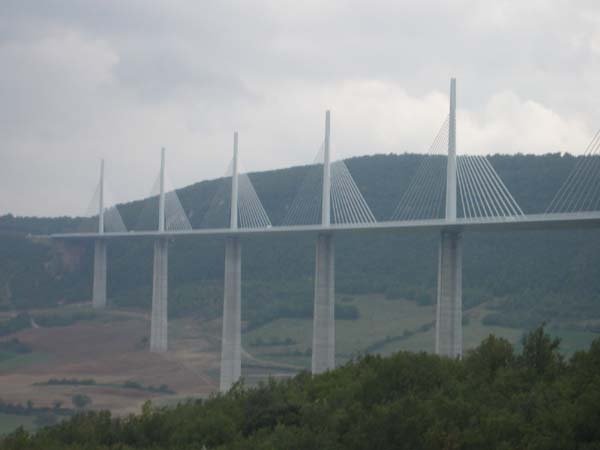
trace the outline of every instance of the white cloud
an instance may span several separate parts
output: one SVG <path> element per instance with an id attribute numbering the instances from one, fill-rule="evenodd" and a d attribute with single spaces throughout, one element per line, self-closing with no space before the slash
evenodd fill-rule
<path id="1" fill-rule="evenodd" d="M 531 100 L 523 100 L 511 91 L 503 91 L 492 96 L 483 109 L 474 111 L 464 110 L 460 111 L 458 119 L 459 127 L 458 131 L 459 137 L 458 148 L 463 152 L 469 154 L 512 153 L 531 153 L 562 152 L 579 153 L 583 152 L 592 132 L 580 117 L 569 117 L 563 116 L 539 103 Z"/>

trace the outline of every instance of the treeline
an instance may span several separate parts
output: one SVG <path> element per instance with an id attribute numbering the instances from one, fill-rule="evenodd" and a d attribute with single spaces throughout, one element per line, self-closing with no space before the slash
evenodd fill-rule
<path id="1" fill-rule="evenodd" d="M 600 280 L 596 269 L 600 264 L 600 231 L 593 230 L 469 233 L 464 236 L 464 303 L 466 308 L 494 299 L 497 310 L 488 320 L 517 327 L 530 326 L 545 320 L 563 322 L 566 327 L 581 319 L 600 319 Z M 17 309 L 91 299 L 92 246 L 88 243 L 74 243 L 51 246 L 26 238 L 28 232 L 71 231 L 81 225 L 65 219 L 18 218 L 0 216 L 0 307 Z M 434 233 L 413 233 L 374 232 L 336 235 L 336 291 L 340 296 L 379 293 L 391 298 L 406 298 L 429 305 L 435 300 L 438 236 Z M 243 241 L 243 319 L 253 328 L 278 317 L 310 317 L 312 310 L 314 263 L 314 236 L 293 236 L 251 237 Z M 222 307 L 223 243 L 219 238 L 181 237 L 169 246 L 169 314 L 173 317 L 195 314 L 210 318 L 220 315 Z M 491 162 L 526 214 L 543 212 L 574 166 L 576 159 L 571 155 L 549 154 L 541 156 L 523 155 L 495 155 L 490 157 Z M 424 158 L 421 154 L 363 156 L 346 160 L 348 167 L 375 216 L 381 221 L 389 218 Z M 112 305 L 142 308 L 151 307 L 152 242 L 148 240 L 118 240 L 108 245 L 108 295 Z M 298 187 L 310 167 L 296 167 L 287 169 L 250 174 L 253 184 L 274 224 L 280 223 L 290 207 Z M 177 191 L 194 227 L 201 227 L 215 195 L 228 180 L 220 179 L 201 182 Z M 140 216 L 154 217 L 155 199 L 144 199 L 119 206 L 128 228 L 140 228 Z M 336 311 L 341 319 L 356 317 L 357 311 L 342 308 Z M 220 204 L 221 213 L 226 214 L 227 205 Z"/>
<path id="2" fill-rule="evenodd" d="M 9 335 L 30 327 L 31 325 L 30 320 L 30 316 L 26 313 L 21 313 L 13 317 L 0 322 L 0 336 L 4 336 Z"/>
<path id="3" fill-rule="evenodd" d="M 167 394 L 175 394 L 175 391 L 169 388 L 169 386 L 165 384 L 162 384 L 158 386 L 148 385 L 144 385 L 135 381 L 129 380 L 120 385 L 123 388 L 139 390 L 156 393 Z"/>
<path id="4" fill-rule="evenodd" d="M 0 341 L 0 361 L 7 359 L 15 355 L 23 354 L 27 354 L 32 352 L 32 347 L 16 338 L 12 338 L 12 339 L 4 341 Z"/>
<path id="5" fill-rule="evenodd" d="M 290 380 L 266 382 L 253 389 L 238 383 L 227 395 L 216 395 L 205 401 L 190 401 L 173 408 L 144 405 L 141 414 L 120 418 L 111 417 L 110 412 L 89 412 L 33 434 L 20 429 L 5 438 L 0 446 L 5 450 L 102 449 L 271 449 L 386 450 L 391 448 L 412 450 L 439 449 L 503 450 L 512 449 L 594 449 L 600 447 L 600 340 L 594 341 L 589 350 L 577 352 L 568 360 L 562 359 L 558 342 L 539 328 L 524 336 L 520 353 L 506 340 L 490 336 L 460 361 L 425 354 L 399 353 L 387 358 L 369 355 L 355 360 L 336 370 L 317 376 L 303 373 Z"/>
<path id="6" fill-rule="evenodd" d="M 128 380 L 121 383 L 99 383 L 93 379 L 61 378 L 52 378 L 42 383 L 36 383 L 36 385 L 59 386 L 92 386 L 113 387 L 118 388 L 139 390 L 148 392 L 166 394 L 175 394 L 176 392 L 171 389 L 165 383 L 157 386 L 151 385 L 145 385 L 139 382 L 132 380 Z"/>
<path id="7" fill-rule="evenodd" d="M 50 378 L 47 382 L 39 384 L 50 385 L 63 385 L 86 386 L 91 386 L 96 385 L 96 381 L 93 379 L 88 379 L 66 378 Z"/>
<path id="8" fill-rule="evenodd" d="M 30 415 L 34 415 L 52 412 L 57 415 L 72 415 L 74 410 L 62 407 L 62 402 L 56 401 L 52 407 L 41 406 L 37 406 L 29 399 L 25 404 L 5 402 L 0 398 L 0 413 L 29 416 Z"/>
<path id="9" fill-rule="evenodd" d="M 34 423 L 36 427 L 43 427 L 55 424 L 66 417 L 72 416 L 75 412 L 73 409 L 62 407 L 62 401 L 55 401 L 52 407 L 42 406 L 37 406 L 29 399 L 25 404 L 5 402 L 0 398 L 0 413 L 21 416 L 33 417 Z M 2 448 L 2 444 L 0 444 L 0 448 Z"/>
<path id="10" fill-rule="evenodd" d="M 54 306 L 59 303 L 79 301 L 89 297 L 92 263 L 91 256 L 91 248 L 88 243 L 59 244 L 50 242 L 46 239 L 32 238 L 23 233 L 7 232 L 3 230 L 7 215 L 0 218 L 0 310 L 7 310 Z M 30 219 L 13 219 L 9 222 L 15 221 L 27 229 L 27 223 Z M 57 219 L 31 219 L 36 223 L 44 220 L 52 222 Z"/>

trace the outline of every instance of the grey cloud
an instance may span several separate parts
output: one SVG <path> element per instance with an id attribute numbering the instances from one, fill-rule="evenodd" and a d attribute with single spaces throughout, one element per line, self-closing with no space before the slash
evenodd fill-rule
<path id="1" fill-rule="evenodd" d="M 2 134 L 0 180 L 0 212 L 55 214 L 78 212 L 74 204 L 86 204 L 84 192 L 96 176 L 98 159 L 103 155 L 112 161 L 120 200 L 142 195 L 145 188 L 126 179 L 133 165 L 141 181 L 153 177 L 156 149 L 165 144 L 176 157 L 190 162 L 173 166 L 177 185 L 220 174 L 218 168 L 226 164 L 232 129 L 241 128 L 243 148 L 252 152 L 251 169 L 275 167 L 300 162 L 308 146 L 320 138 L 322 109 L 333 108 L 335 131 L 347 153 L 421 149 L 436 130 L 450 75 L 459 77 L 459 106 L 466 116 L 464 135 L 483 148 L 522 148 L 510 128 L 517 125 L 525 143 L 537 152 L 572 135 L 571 145 L 577 148 L 599 121 L 597 80 L 600 74 L 600 6 L 594 1 L 536 1 L 506 2 L 471 0 L 434 1 L 348 0 L 316 1 L 186 1 L 50 0 L 39 2 L 4 0 L 0 17 L 0 98 L 0 130 Z M 512 122 L 511 116 L 525 117 L 525 112 L 536 116 L 525 125 Z M 38 198 L 41 188 L 56 200 Z M 24 171 L 28 173 L 28 187 L 20 187 Z M 72 178 L 74 188 L 63 186 L 66 178 Z M 551 125 L 553 129 L 544 134 L 539 128 Z M 404 114 L 402 107 L 419 110 Z M 497 121 L 489 126 L 482 119 Z"/>

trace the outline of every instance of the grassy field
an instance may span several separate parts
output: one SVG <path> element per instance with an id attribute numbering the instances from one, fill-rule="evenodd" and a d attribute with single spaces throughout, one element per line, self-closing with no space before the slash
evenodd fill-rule
<path id="1" fill-rule="evenodd" d="M 578 350 L 588 349 L 593 339 L 600 338 L 600 334 L 581 331 L 568 331 L 564 330 L 554 331 L 550 330 L 551 333 L 561 339 L 561 349 L 565 354 L 569 355 Z"/>
<path id="2" fill-rule="evenodd" d="M 52 357 L 46 353 L 42 352 L 31 352 L 33 353 L 21 354 L 14 354 L 10 357 L 5 353 L 6 358 L 1 360 L 0 361 L 0 373 L 9 372 L 15 369 L 32 364 L 48 362 Z"/>
<path id="3" fill-rule="evenodd" d="M 404 348 L 414 350 L 428 350 L 428 338 L 419 336 L 427 334 L 418 331 L 432 322 L 435 314 L 433 306 L 420 306 L 414 302 L 399 300 L 387 300 L 382 295 L 353 297 L 352 301 L 343 303 L 356 306 L 361 314 L 358 320 L 336 320 L 336 360 L 340 364 L 354 356 L 371 350 L 371 346 L 382 346 L 381 353 L 396 351 Z M 312 343 L 312 321 L 308 319 L 278 319 L 248 333 L 243 336 L 243 344 L 245 349 L 254 356 L 261 359 L 267 359 L 277 363 L 285 363 L 297 365 L 306 368 L 310 367 L 310 350 Z M 257 341 L 269 342 L 275 340 L 284 340 L 290 338 L 294 344 L 285 346 L 255 345 Z M 400 337 L 406 332 L 416 333 L 410 340 L 385 344 L 387 340 Z"/>
<path id="4" fill-rule="evenodd" d="M 12 431 L 22 425 L 26 430 L 35 430 L 34 417 L 30 416 L 13 415 L 9 414 L 0 413 L 0 436 L 8 433 Z"/>
<path id="5" fill-rule="evenodd" d="M 93 398 L 92 409 L 109 409 L 118 414 L 137 412 L 144 401 L 149 399 L 160 404 L 171 404 L 189 397 L 205 397 L 218 388 L 220 362 L 221 320 L 206 321 L 196 318 L 173 318 L 169 324 L 169 353 L 157 354 L 148 352 L 149 312 L 110 309 L 89 320 L 77 321 L 67 326 L 29 328 L 14 335 L 33 349 L 32 353 L 18 355 L 0 360 L 0 398 L 7 402 L 24 404 L 31 399 L 38 406 L 52 406 L 57 400 L 70 407 L 73 394 L 85 394 Z M 355 356 L 368 352 L 386 355 L 400 350 L 433 352 L 435 307 L 402 300 L 388 300 L 380 295 L 345 297 L 342 304 L 355 306 L 360 314 L 358 320 L 336 320 L 336 362 L 342 364 Z M 247 384 L 254 384 L 268 376 L 288 377 L 301 370 L 309 370 L 311 365 L 312 319 L 278 319 L 246 333 L 242 337 L 243 352 L 242 373 Z M 477 345 L 491 332 L 518 344 L 525 330 L 486 326 L 481 322 L 488 312 L 485 305 L 465 311 L 464 346 L 466 350 Z M 558 330 L 555 334 L 563 340 L 562 349 L 566 354 L 588 346 L 599 335 L 585 332 Z M 9 431 L 20 425 L 30 428 L 34 427 L 33 417 L 0 415 L 0 433 Z M 177 395 L 169 395 L 133 389 L 123 389 L 122 382 L 133 380 L 146 386 L 167 384 Z M 43 384 L 51 378 L 95 379 L 98 384 L 89 386 Z M 87 307 L 71 306 L 62 311 L 52 311 L 52 314 L 67 314 L 77 311 L 85 311 Z"/>
<path id="6" fill-rule="evenodd" d="M 344 304 L 356 305 L 360 313 L 359 320 L 336 320 L 336 360 L 339 365 L 352 357 L 367 352 L 378 353 L 387 355 L 400 350 L 434 352 L 434 332 L 435 307 L 431 305 L 423 306 L 411 301 L 399 300 L 388 300 L 379 295 L 350 297 Z M 312 336 L 312 321 L 308 319 L 278 319 L 248 333 L 243 336 L 243 345 L 245 350 L 254 357 L 262 361 L 271 361 L 275 364 L 291 364 L 306 369 L 310 369 L 310 352 Z M 506 338 L 511 342 L 518 345 L 522 336 L 528 330 L 484 325 L 481 320 L 491 311 L 485 309 L 485 305 L 481 305 L 465 312 L 466 321 L 463 329 L 464 345 L 465 350 L 475 347 L 490 334 Z M 600 335 L 588 332 L 548 330 L 562 339 L 562 352 L 568 355 L 579 349 L 587 348 L 593 339 Z M 290 345 L 255 345 L 259 342 L 281 342 L 290 338 L 294 343 Z"/>

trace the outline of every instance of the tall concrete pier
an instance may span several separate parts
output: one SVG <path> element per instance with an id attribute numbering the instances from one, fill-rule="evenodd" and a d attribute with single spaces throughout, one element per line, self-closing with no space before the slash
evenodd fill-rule
<path id="1" fill-rule="evenodd" d="M 238 381 L 241 375 L 241 244 L 237 236 L 233 236 L 226 239 L 225 250 L 224 291 L 223 322 L 222 327 L 222 347 L 220 381 L 220 392 L 227 392 L 233 384 Z M 230 229 L 238 229 L 238 136 L 237 131 L 234 135 L 234 142 L 230 220 Z"/>
<path id="2" fill-rule="evenodd" d="M 442 231 L 441 235 L 439 255 L 436 324 L 436 354 L 455 358 L 462 356 L 462 238 L 459 232 Z M 449 222 L 457 219 L 457 194 L 456 131 L 456 79 L 451 79 L 448 148 L 446 198 L 446 218 Z"/>
<path id="3" fill-rule="evenodd" d="M 442 232 L 439 253 L 438 276 L 438 288 L 436 322 L 436 353 L 443 356 L 458 357 L 462 356 L 462 238 L 460 233 L 448 232 Z"/>
<path id="4" fill-rule="evenodd" d="M 168 241 L 166 238 L 158 239 L 154 242 L 154 259 L 153 282 L 153 287 L 151 325 L 150 348 L 151 352 L 165 352 L 168 347 L 168 248 Z"/>
<path id="5" fill-rule="evenodd" d="M 222 334 L 222 347 L 220 381 L 220 390 L 225 393 L 241 377 L 241 246 L 238 237 L 232 237 L 226 239 L 225 254 L 224 299 Z"/>
<path id="6" fill-rule="evenodd" d="M 93 291 L 92 306 L 96 309 L 102 309 L 106 307 L 107 303 L 107 298 L 106 294 L 107 288 L 107 264 L 106 241 L 100 238 L 95 240 L 94 251 Z"/>
<path id="7" fill-rule="evenodd" d="M 316 245 L 316 258 L 314 300 L 313 336 L 312 359 L 312 373 L 317 374 L 333 369 L 335 365 L 335 328 L 334 305 L 335 294 L 334 247 L 333 236 L 329 234 L 319 234 Z"/>
<path id="8" fill-rule="evenodd" d="M 328 233 L 320 233 L 317 239 L 316 250 L 314 301 L 312 360 L 312 373 L 317 374 L 333 369 L 335 365 L 335 318 L 334 314 L 335 302 L 335 278 L 334 263 L 335 257 L 333 235 Z M 322 226 L 330 226 L 330 196 L 331 182 L 330 159 L 330 112 L 326 111 L 324 151 L 322 203 Z"/>
<path id="9" fill-rule="evenodd" d="M 155 240 L 154 249 L 153 288 L 151 322 L 150 349 L 153 352 L 165 352 L 168 347 L 168 239 L 165 237 L 160 237 Z M 158 232 L 165 232 L 165 151 L 163 147 L 161 151 L 161 161 L 158 226 Z"/>
<path id="10" fill-rule="evenodd" d="M 94 253 L 93 287 L 92 296 L 92 306 L 96 309 L 101 309 L 106 307 L 107 301 L 106 293 L 107 289 L 107 268 L 106 241 L 101 237 L 95 240 Z M 99 199 L 98 222 L 98 234 L 103 235 L 105 230 L 104 221 L 104 160 L 102 160 L 100 174 Z"/>

